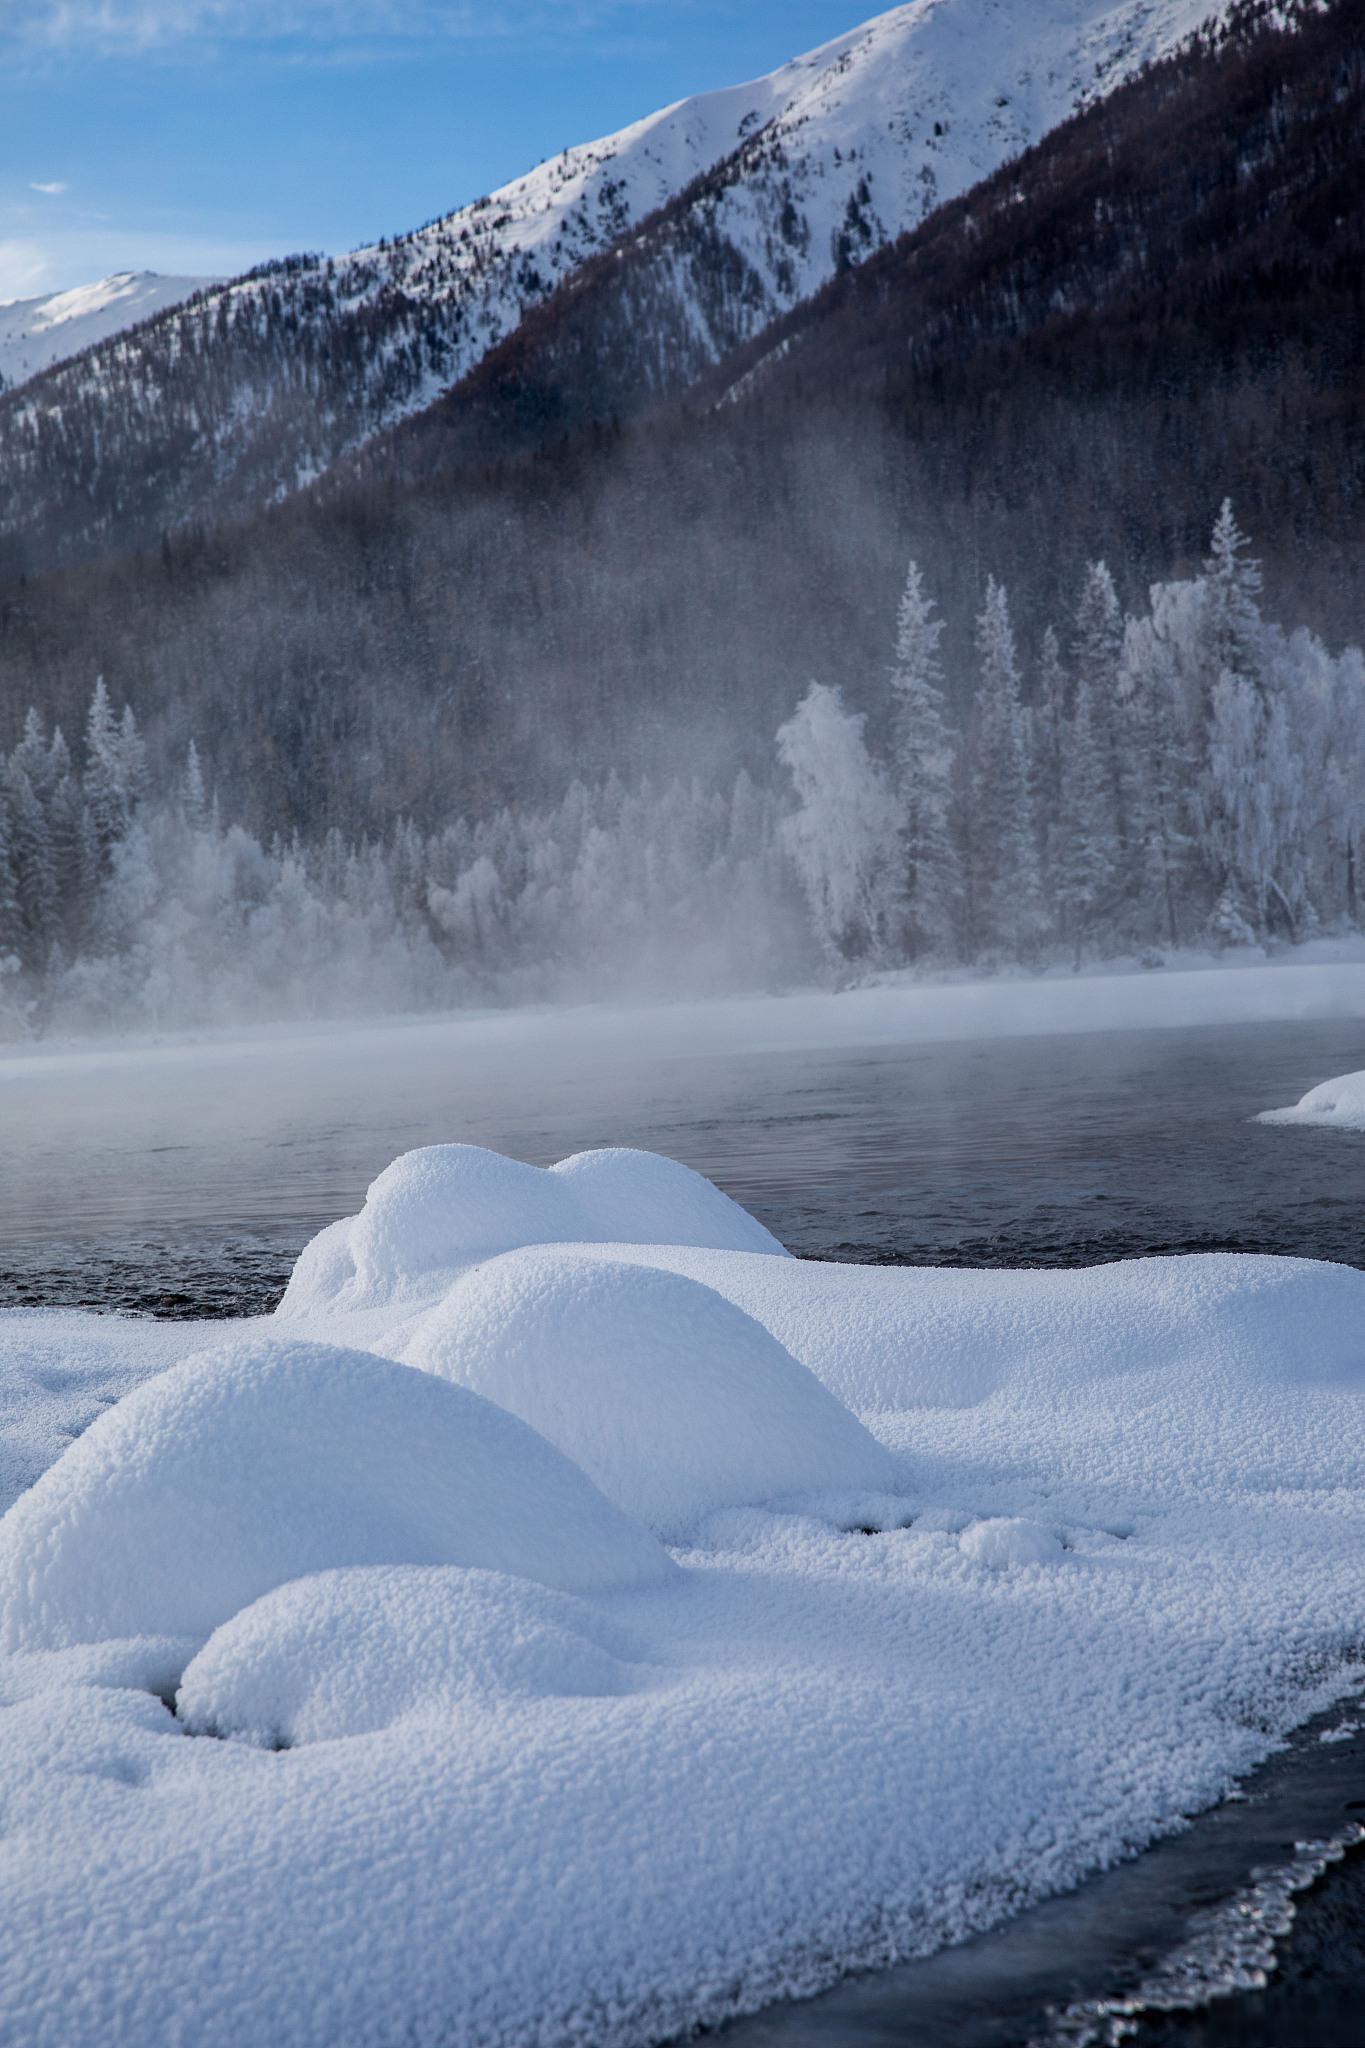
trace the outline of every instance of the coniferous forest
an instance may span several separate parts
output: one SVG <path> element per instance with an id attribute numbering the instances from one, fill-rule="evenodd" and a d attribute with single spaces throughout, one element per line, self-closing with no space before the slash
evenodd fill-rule
<path id="1" fill-rule="evenodd" d="M 1365 659 L 1355 647 L 1335 655 L 1308 629 L 1287 633 L 1263 613 L 1261 567 L 1225 501 L 1197 576 L 1153 585 L 1142 611 L 1126 615 L 1104 563 L 1087 566 L 1071 609 L 1022 652 L 1005 584 L 987 577 L 966 677 L 948 675 L 941 618 L 918 564 L 911 562 L 880 666 L 857 693 L 814 679 L 774 735 L 767 777 L 573 780 L 552 802 L 510 804 L 363 837 L 253 834 L 219 799 L 211 756 L 192 737 L 169 789 L 153 783 L 135 712 L 97 682 L 76 747 L 32 709 L 4 765 L 0 836 L 0 1013 L 6 1033 L 364 1010 L 774 987 L 895 970 L 1038 968 L 1126 956 L 1156 967 L 1175 950 L 1280 944 L 1359 928 L 1358 862 L 1365 851 Z"/>
<path id="2" fill-rule="evenodd" d="M 1365 809 L 1365 230 L 1365 27 L 1355 9 L 1247 6 L 865 261 L 843 263 L 825 291 L 717 360 L 688 356 L 669 278 L 707 276 L 704 187 L 577 272 L 435 406 L 366 442 L 278 505 L 177 501 L 191 444 L 156 445 L 137 406 L 162 329 L 138 330 L 133 381 L 101 393 L 97 437 L 69 365 L 41 432 L 43 379 L 0 400 L 7 483 L 0 533 L 0 689 L 8 715 L 0 826 L 0 984 L 6 1033 L 186 1019 L 845 980 L 886 970 L 1037 968 L 1354 929 Z M 175 372 L 188 417 L 201 417 L 222 363 L 206 330 Z M 265 380 L 297 314 L 286 265 L 267 276 Z M 231 361 L 250 357 L 249 323 L 237 325 Z M 745 290 L 723 262 L 714 289 Z"/>

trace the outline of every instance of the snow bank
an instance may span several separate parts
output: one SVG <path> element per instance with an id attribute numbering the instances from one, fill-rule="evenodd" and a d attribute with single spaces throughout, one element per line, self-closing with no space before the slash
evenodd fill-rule
<path id="1" fill-rule="evenodd" d="M 187 1667 L 177 1697 L 177 1714 L 192 1733 L 232 1734 L 264 1747 L 290 1746 L 371 1733 L 413 1717 L 455 1717 L 472 1706 L 495 1710 L 515 1701 L 625 1695 L 647 1676 L 640 1667 L 647 1653 L 632 1635 L 580 1599 L 502 1574 L 446 1567 L 399 1566 L 328 1571 L 282 1585 L 222 1625 Z"/>
<path id="2" fill-rule="evenodd" d="M 0 1404 L 0 1444 L 57 1460 L 0 1522 L 0 1621 L 22 1653 L 0 1658 L 0 2012 L 28 2048 L 194 2039 L 197 2046 L 521 2048 L 527 2042 L 636 2048 L 965 1936 L 1129 1853 L 1223 1793 L 1298 1721 L 1365 1682 L 1365 1274 L 1299 1260 L 1185 1257 L 1070 1273 L 939 1272 L 812 1265 L 749 1249 L 734 1216 L 650 1163 L 537 1171 L 438 1153 L 429 1173 L 406 1162 L 371 1204 L 312 1255 L 321 1315 L 263 1323 L 217 1353 L 173 1363 L 204 1331 L 90 1317 L 0 1317 L 0 1383 L 28 1405 Z M 663 1522 L 715 1499 L 675 1561 L 558 1449 L 446 1372 L 495 1386 Z M 624 1191 L 611 1225 L 721 1242 L 500 1243 L 611 1216 L 600 1187 L 581 1203 L 576 1174 Z M 428 1370 L 340 1347 L 349 1335 L 423 1358 Z M 142 1374 L 154 1375 L 95 1421 L 89 1411 Z M 156 1696 L 181 1677 L 176 1715 Z"/>
<path id="3" fill-rule="evenodd" d="M 616 1504 L 674 1540 L 685 1535 L 700 1517 L 722 1507 L 832 1489 L 882 1489 L 895 1482 L 894 1463 L 854 1417 L 758 1323 L 710 1288 L 679 1275 L 563 1247 L 513 1252 L 474 1268 L 404 1337 L 397 1355 L 405 1362 L 474 1390 L 518 1416 L 574 1460 Z"/>
<path id="4" fill-rule="evenodd" d="M 1316 1261 L 1234 1254 L 1159 1256 L 1085 1270 L 979 1271 L 878 1268 L 803 1261 L 778 1266 L 742 1255 L 616 1246 L 609 1254 L 585 1246 L 580 1256 L 660 1265 L 700 1280 L 752 1316 L 851 1409 L 866 1417 L 933 1410 L 977 1419 L 993 1404 L 1051 1427 L 1060 1412 L 1093 1405 L 1098 1420 L 1139 1428 L 1144 1446 L 1158 1433 L 1171 1436 L 1180 1412 L 1179 1454 L 1204 1468 L 1216 1442 L 1298 1386 L 1365 1387 L 1365 1272 Z M 1260 1453 L 1249 1437 L 1237 1455 L 1254 1460 Z"/>
<path id="5" fill-rule="evenodd" d="M 648 1532 L 612 1508 L 581 1473 L 517 1420 L 473 1394 L 369 1354 L 300 1342 L 254 1339 L 202 1354 L 150 1380 L 100 1417 L 0 1521 L 0 1635 L 11 1650 L 54 1648 L 112 1637 L 203 1636 L 268 1590 L 298 1576 L 340 1565 L 457 1563 L 517 1574 L 568 1590 L 659 1579 L 670 1569 Z"/>
<path id="6" fill-rule="evenodd" d="M 396 1160 L 371 1184 L 359 1216 L 330 1225 L 301 1254 L 277 1314 L 290 1319 L 435 1297 L 469 1264 L 504 1251 L 536 1244 L 624 1242 L 738 1250 L 786 1257 L 784 1249 L 758 1222 L 704 1178 L 671 1159 L 623 1148 L 586 1152 L 543 1170 L 469 1144 L 415 1149 Z"/>
<path id="7" fill-rule="evenodd" d="M 1304 1123 L 1331 1126 L 1353 1130 L 1365 1130 L 1365 1071 L 1357 1071 L 1322 1083 L 1309 1090 L 1295 1106 L 1263 1112 L 1257 1121 L 1272 1124 Z"/>

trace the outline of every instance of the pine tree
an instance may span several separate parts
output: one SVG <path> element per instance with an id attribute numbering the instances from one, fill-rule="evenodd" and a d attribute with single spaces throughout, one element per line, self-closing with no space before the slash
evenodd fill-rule
<path id="1" fill-rule="evenodd" d="M 22 763 L 12 756 L 6 768 L 6 791 L 10 821 L 11 849 L 22 928 L 21 956 L 26 967 L 39 972 L 45 965 L 50 947 L 57 936 L 58 883 L 49 819 Z"/>
<path id="2" fill-rule="evenodd" d="M 0 981 L 4 978 L 5 962 L 19 957 L 23 939 L 23 928 L 17 881 L 15 853 L 6 791 L 0 787 Z"/>
<path id="3" fill-rule="evenodd" d="M 1121 728 L 1120 682 L 1124 621 L 1113 578 L 1105 562 L 1089 563 L 1077 605 L 1072 653 L 1074 676 L 1087 690 L 1091 728 L 1101 776 L 1100 804 L 1107 813 L 1101 828 L 1112 840 L 1122 869 L 1128 868 L 1130 797 Z"/>
<path id="4" fill-rule="evenodd" d="M 969 878 L 973 942 L 982 955 L 1024 959 L 1035 949 L 1042 927 L 1040 881 L 1033 830 L 1018 662 L 1006 591 L 991 577 L 977 625 L 978 687 L 972 752 Z"/>
<path id="5" fill-rule="evenodd" d="M 893 708 L 893 784 L 900 817 L 899 909 L 909 958 L 952 950 L 962 877 L 952 830 L 956 741 L 946 717 L 939 644 L 944 628 L 924 587 L 918 564 L 911 560 L 898 610 L 895 661 L 891 677 Z"/>
<path id="6" fill-rule="evenodd" d="M 1259 602 L 1263 579 L 1259 562 L 1248 553 L 1250 542 L 1237 523 L 1230 498 L 1224 499 L 1213 529 L 1209 553 L 1203 565 L 1207 643 L 1207 699 L 1221 675 L 1227 673 L 1257 680 L 1264 637 Z"/>
<path id="7" fill-rule="evenodd" d="M 1130 620 L 1125 634 L 1122 695 L 1125 745 L 1132 767 L 1132 857 L 1135 880 L 1135 936 L 1141 944 L 1178 946 L 1182 941 L 1181 911 L 1188 884 L 1194 842 L 1189 820 L 1194 761 L 1180 724 L 1177 680 L 1171 653 L 1150 619 Z"/>
<path id="8" fill-rule="evenodd" d="M 125 782 L 125 759 L 120 733 L 103 676 L 96 680 L 86 721 L 85 740 L 84 796 L 90 811 L 103 857 L 107 856 L 127 828 L 130 808 L 129 795 Z"/>
<path id="9" fill-rule="evenodd" d="M 1055 629 L 1049 623 L 1043 634 L 1038 668 L 1036 702 L 1031 727 L 1031 792 L 1034 814 L 1039 823 L 1041 882 L 1046 897 L 1055 897 L 1055 880 L 1058 857 L 1064 752 L 1069 715 L 1069 682 Z"/>
<path id="10" fill-rule="evenodd" d="M 1111 824 L 1110 793 L 1099 741 L 1091 715 L 1091 687 L 1084 674 L 1078 682 L 1064 757 L 1055 884 L 1065 932 L 1072 948 L 1074 967 L 1079 967 L 1098 912 L 1103 910 L 1114 888 L 1118 865 L 1118 847 Z"/>

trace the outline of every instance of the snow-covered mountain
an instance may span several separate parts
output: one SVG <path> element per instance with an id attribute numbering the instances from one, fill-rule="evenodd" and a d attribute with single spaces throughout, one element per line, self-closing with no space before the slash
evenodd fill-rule
<path id="1" fill-rule="evenodd" d="M 977 181 L 1081 107 L 1231 10 L 1231 0 L 911 0 L 760 79 L 679 102 L 609 137 L 567 151 L 493 194 L 408 235 L 340 258 L 294 258 L 215 289 L 35 380 L 0 403 L 0 471 L 12 484 L 0 520 L 23 565 L 147 541 L 168 525 L 238 511 L 287 495 L 381 429 L 424 407 L 463 376 L 558 287 L 664 207 L 696 230 L 675 284 L 692 345 L 660 368 L 655 384 L 694 374 L 883 242 Z M 98 464 L 72 457 L 98 434 Z M 723 318 L 710 305 L 713 281 L 723 301 Z"/>
<path id="2" fill-rule="evenodd" d="M 10 388 L 127 328 L 181 303 L 197 292 L 218 283 L 217 279 L 172 277 L 147 271 L 116 273 L 97 282 L 57 293 L 0 303 L 0 389 Z"/>

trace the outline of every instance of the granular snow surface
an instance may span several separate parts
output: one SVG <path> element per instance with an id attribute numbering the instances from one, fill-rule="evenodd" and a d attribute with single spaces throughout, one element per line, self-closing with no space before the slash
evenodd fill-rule
<path id="1" fill-rule="evenodd" d="M 467 1148 L 432 1148 L 387 1169 L 360 1214 L 304 1251 L 285 1313 L 243 1325 L 164 1324 L 73 1314 L 0 1315 L 0 1628 L 0 2036 L 40 2045 L 644 2044 L 962 1937 L 1136 1849 L 1225 1793 L 1290 1728 L 1358 1684 L 1365 1591 L 1365 1273 L 1307 1261 L 1207 1255 L 1056 1274 L 870 1269 L 792 1261 L 736 1207 L 662 1160 L 608 1151 L 545 1175 Z"/>

